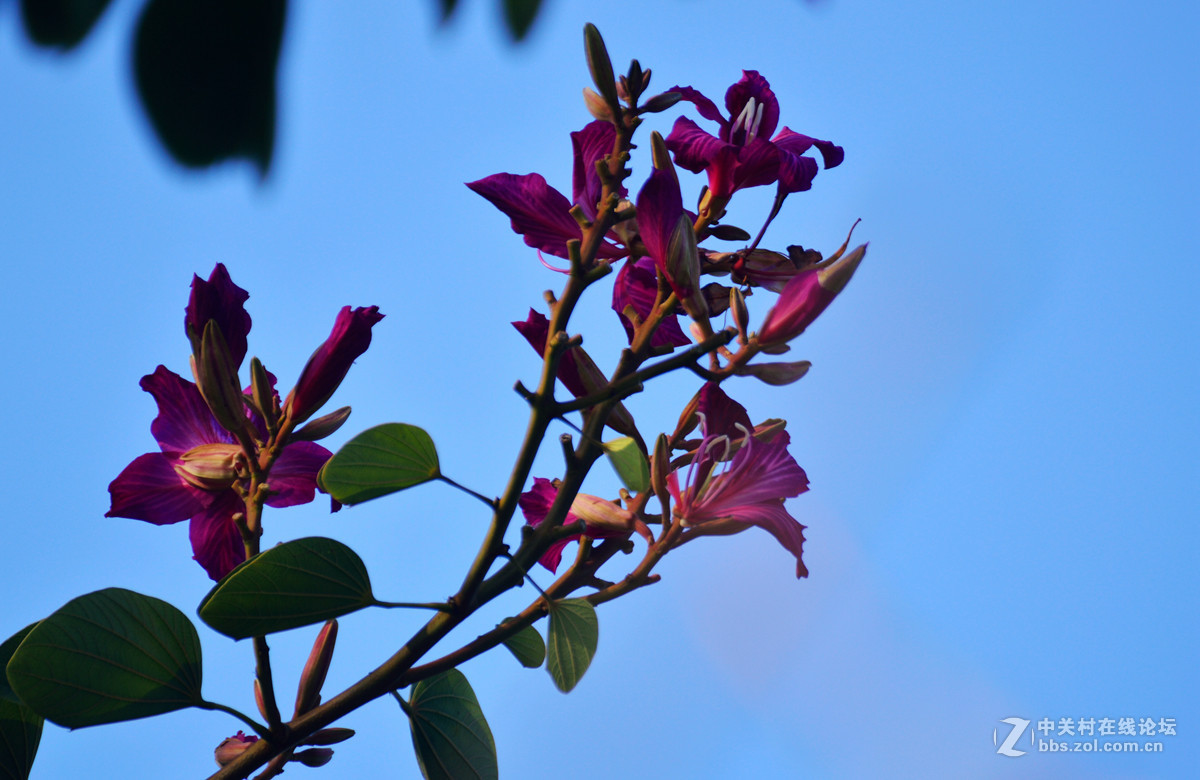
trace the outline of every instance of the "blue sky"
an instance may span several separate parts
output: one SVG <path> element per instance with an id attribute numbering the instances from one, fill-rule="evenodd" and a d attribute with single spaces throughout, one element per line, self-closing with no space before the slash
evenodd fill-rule
<path id="1" fill-rule="evenodd" d="M 586 123 L 581 25 L 597 22 L 619 67 L 633 56 L 653 69 L 656 88 L 688 83 L 718 99 L 745 67 L 763 72 L 780 99 L 782 125 L 844 145 L 847 161 L 789 202 L 764 243 L 834 249 L 856 218 L 872 249 L 852 284 L 792 351 L 815 365 L 806 378 L 780 391 L 741 379 L 728 387 L 756 418 L 785 417 L 813 490 L 788 505 L 808 527 L 809 580 L 795 582 L 788 556 L 763 532 L 689 545 L 664 561 L 662 583 L 602 608 L 600 650 L 583 683 L 568 697 L 500 652 L 464 666 L 492 726 L 506 778 L 1182 777 L 1200 761 L 1197 653 L 1200 450 L 1196 236 L 1200 60 L 1195 6 L 1177 1 L 1130 9 L 1121 3 L 747 2 L 739 13 L 723 2 L 664 0 L 654 3 L 550 2 L 525 46 L 508 45 L 488 4 L 465 2 L 452 26 L 437 28 L 430 3 L 293 4 L 281 63 L 279 140 L 271 177 L 261 185 L 247 164 L 196 174 L 176 169 L 152 140 L 129 80 L 128 41 L 136 4 L 117 1 L 79 51 L 62 58 L 32 49 L 19 33 L 15 3 L 0 3 L 0 252 L 6 275 L 0 316 L 8 496 L 0 576 L 5 636 L 88 590 L 116 585 L 159 596 L 190 614 L 211 583 L 190 559 L 186 529 L 106 518 L 108 482 L 136 455 L 151 450 L 152 401 L 136 384 L 159 363 L 187 372 L 182 316 L 191 277 L 222 261 L 250 295 L 251 349 L 287 385 L 345 305 L 378 305 L 388 315 L 335 400 L 355 407 L 345 434 L 394 419 L 429 429 L 448 475 L 484 493 L 500 492 L 526 419 L 512 382 L 535 377 L 535 356 L 508 325 L 560 282 L 508 228 L 507 220 L 461 184 L 495 172 L 539 172 L 562 190 L 570 186 L 570 132 Z M 331 517 L 316 504 L 268 517 L 268 541 L 318 534 L 338 537 L 364 556 L 382 599 L 431 601 L 455 590 L 487 524 L 475 502 L 444 487 L 426 486 Z M 218 713 L 191 712 L 70 733 L 48 725 L 34 778 L 76 778 L 111 760 L 129 777 L 206 776 L 214 746 L 238 726 Z M 992 733 L 1005 718 L 1176 718 L 1162 754 L 997 756 Z M 321 773 L 328 777 L 417 776 L 405 720 L 393 702 L 377 701 L 344 721 L 360 732 Z M 347 617 L 328 685 L 345 687 L 416 629 L 418 616 L 392 613 Z M 250 652 L 201 626 L 208 698 L 252 710 Z M 694 386 L 681 376 L 651 387 L 629 406 L 647 429 L 669 428 Z M 611 368 L 621 335 L 602 293 L 575 320 L 599 365 Z M 278 678 L 295 679 L 314 631 L 275 639 Z M 465 641 L 530 598 L 522 591 L 450 638 Z M 733 213 L 756 225 L 770 193 L 748 192 Z M 589 491 L 613 491 L 615 478 L 598 469 Z M 548 449 L 536 473 L 552 476 L 559 465 Z M 669 130 L 672 112 L 646 128 Z"/>

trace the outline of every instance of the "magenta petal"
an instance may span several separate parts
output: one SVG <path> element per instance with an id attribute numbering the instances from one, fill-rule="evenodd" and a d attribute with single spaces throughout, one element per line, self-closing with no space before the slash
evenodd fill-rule
<path id="1" fill-rule="evenodd" d="M 761 138 L 757 138 L 745 146 L 738 149 L 737 164 L 734 174 L 734 190 L 773 183 L 778 179 L 780 168 L 780 151 L 771 143 Z"/>
<path id="2" fill-rule="evenodd" d="M 774 131 L 779 119 L 779 104 L 766 79 L 754 70 L 744 71 L 742 78 L 728 89 L 725 98 L 726 107 L 732 120 L 736 120 L 746 105 L 750 98 L 755 98 L 757 106 L 761 104 L 763 111 L 757 135 L 762 138 L 769 138 Z"/>
<path id="3" fill-rule="evenodd" d="M 697 411 L 704 415 L 704 437 L 719 436 L 726 436 L 738 439 L 754 429 L 745 408 L 726 394 L 717 383 L 708 382 L 701 389 L 698 400 Z M 737 429 L 740 424 L 742 430 Z"/>
<path id="4" fill-rule="evenodd" d="M 561 562 L 564 549 L 571 542 L 578 540 L 579 536 L 575 535 L 558 540 L 551 544 L 543 555 L 538 559 L 538 563 L 547 569 L 552 573 L 556 573 L 556 571 Z"/>
<path id="5" fill-rule="evenodd" d="M 175 471 L 171 459 L 160 453 L 149 453 L 140 456 L 130 463 L 110 485 L 111 507 L 105 516 L 138 519 L 160 525 L 175 523 L 187 519 L 204 507 L 209 494 L 187 484 Z"/>
<path id="6" fill-rule="evenodd" d="M 550 480 L 545 478 L 535 478 L 533 485 L 530 490 L 522 493 L 518 500 L 518 504 L 529 526 L 537 528 L 545 519 L 553 502 L 557 495 L 557 491 Z"/>
<path id="7" fill-rule="evenodd" d="M 333 454 L 329 450 L 313 442 L 300 441 L 288 444 L 272 466 L 268 477 L 268 486 L 272 492 L 266 503 L 270 506 L 278 508 L 302 504 L 310 502 L 315 498 L 317 472 Z"/>
<path id="8" fill-rule="evenodd" d="M 230 489 L 218 495 L 216 500 L 207 508 L 193 517 L 189 529 L 189 534 L 195 559 L 206 571 L 211 579 L 219 581 L 235 567 L 245 560 L 245 548 L 239 531 L 233 520 L 233 515 L 244 509 L 243 501 Z"/>
<path id="9" fill-rule="evenodd" d="M 797 561 L 797 578 L 807 577 L 809 573 L 802 559 L 805 526 L 796 521 L 786 510 L 782 503 L 775 502 L 746 507 L 739 513 L 739 520 L 743 520 L 766 530 L 774 536 L 782 546 L 794 555 Z"/>
<path id="10" fill-rule="evenodd" d="M 657 277 L 653 260 L 649 258 L 640 258 L 637 262 L 627 261 L 618 273 L 614 286 L 612 307 L 620 316 L 620 320 L 631 343 L 634 333 L 634 328 L 624 315 L 625 308 L 630 305 L 643 320 L 649 315 L 657 298 Z M 672 314 L 663 318 L 651 337 L 650 347 L 690 345 L 690 339 L 683 333 L 676 315 Z"/>
<path id="11" fill-rule="evenodd" d="M 597 212 L 597 206 L 603 190 L 603 185 L 596 171 L 596 163 L 613 151 L 616 135 L 615 127 L 609 122 L 597 120 L 590 123 L 580 131 L 571 133 L 574 156 L 573 183 L 573 200 L 583 211 L 588 220 L 594 220 Z M 618 194 L 623 198 L 628 194 L 622 185 Z"/>
<path id="12" fill-rule="evenodd" d="M 523 236 L 526 244 L 558 257 L 567 258 L 566 241 L 583 238 L 581 228 L 569 212 L 572 204 L 560 193 L 549 185 L 540 174 L 517 175 L 500 173 L 467 184 L 473 191 L 487 199 L 511 219 L 512 230 Z"/>
<path id="13" fill-rule="evenodd" d="M 151 425 L 152 434 L 164 452 L 182 453 L 202 444 L 230 443 L 234 440 L 216 421 L 196 386 L 160 365 L 153 374 L 145 376 L 140 382 L 142 389 L 151 394 L 157 402 L 159 413 Z"/>
<path id="14" fill-rule="evenodd" d="M 797 496 L 808 490 L 809 481 L 805 472 L 787 451 L 788 435 L 784 431 L 770 442 L 760 442 L 750 437 L 735 455 L 727 470 L 711 483 L 702 499 L 704 516 L 711 517 L 727 516 L 739 520 L 744 520 L 742 509 L 747 506 Z"/>
<path id="15" fill-rule="evenodd" d="M 511 323 L 540 356 L 544 355 L 549 331 L 549 321 L 545 316 L 531 309 L 525 322 L 516 321 Z M 576 398 L 587 394 L 587 388 L 582 379 L 574 354 L 574 349 L 569 349 L 559 359 L 557 377 Z"/>
<path id="16" fill-rule="evenodd" d="M 330 335 L 310 357 L 302 371 L 288 402 L 291 419 L 295 422 L 304 421 L 321 408 L 341 384 L 354 361 L 368 349 L 371 342 L 373 326 L 384 318 L 377 306 L 352 308 L 345 305 L 338 314 Z"/>
<path id="17" fill-rule="evenodd" d="M 715 103 L 698 91 L 689 86 L 677 86 L 672 87 L 669 91 L 679 93 L 682 100 L 692 102 L 696 107 L 698 112 L 702 117 L 719 123 L 724 127 L 729 123 L 721 114 Z"/>
<path id="18" fill-rule="evenodd" d="M 693 120 L 680 116 L 675 122 L 671 132 L 665 140 L 666 147 L 674 154 L 675 164 L 694 173 L 704 171 L 717 157 L 722 150 L 733 146 L 701 129 Z"/>
<path id="19" fill-rule="evenodd" d="M 192 341 L 194 350 L 198 352 L 198 342 L 208 321 L 213 320 L 218 325 L 228 347 L 235 366 L 240 366 L 247 351 L 247 336 L 251 326 L 251 319 L 243 305 L 249 296 L 247 292 L 233 283 L 224 265 L 218 262 L 207 282 L 194 275 L 191 293 L 185 312 L 185 332 Z"/>
<path id="20" fill-rule="evenodd" d="M 678 181 L 674 172 L 669 168 L 654 169 L 637 196 L 637 222 L 639 234 L 648 252 L 665 272 L 671 239 L 683 213 L 682 198 Z"/>

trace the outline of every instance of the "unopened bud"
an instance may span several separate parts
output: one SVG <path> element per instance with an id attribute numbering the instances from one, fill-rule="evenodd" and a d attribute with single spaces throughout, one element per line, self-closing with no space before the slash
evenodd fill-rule
<path id="1" fill-rule="evenodd" d="M 182 454 L 174 467 L 176 473 L 193 486 L 203 490 L 212 491 L 224 490 L 232 486 L 239 477 L 235 465 L 241 452 L 240 446 L 233 444 L 218 443 L 200 445 Z"/>
<path id="2" fill-rule="evenodd" d="M 584 521 L 589 527 L 605 531 L 632 531 L 633 527 L 634 517 L 632 513 L 614 503 L 592 495 L 579 493 L 572 503 L 570 511 L 576 516 Z"/>
<path id="3" fill-rule="evenodd" d="M 215 320 L 209 320 L 204 328 L 199 356 L 192 355 L 192 366 L 198 387 L 204 400 L 220 425 L 230 432 L 244 430 L 247 424 L 243 396 L 226 342 Z"/>
<path id="4" fill-rule="evenodd" d="M 302 764 L 309 767 L 319 767 L 329 763 L 334 753 L 333 749 L 325 748 L 311 748 L 294 753 L 291 760 Z"/>
<path id="5" fill-rule="evenodd" d="M 352 729 L 336 727 L 321 729 L 302 741 L 301 744 L 323 746 L 337 744 L 347 740 L 354 736 L 356 732 Z"/>
<path id="6" fill-rule="evenodd" d="M 260 681 L 256 678 L 254 681 L 254 694 L 257 707 L 259 712 L 265 720 L 270 720 L 270 717 L 268 716 L 262 689 Z"/>
<path id="7" fill-rule="evenodd" d="M 670 468 L 670 458 L 671 454 L 668 437 L 664 434 L 659 434 L 656 440 L 651 469 L 651 486 L 654 493 L 660 500 L 664 500 L 668 494 L 666 478 Z"/>
<path id="8" fill-rule="evenodd" d="M 729 289 L 729 308 L 735 325 L 738 331 L 740 343 L 745 344 L 748 340 L 747 330 L 748 326 L 748 310 L 745 303 L 745 298 L 738 288 L 734 287 Z"/>
<path id="9" fill-rule="evenodd" d="M 337 431 L 349 417 L 351 412 L 351 407 L 347 406 L 338 409 L 331 413 L 312 420 L 302 428 L 291 435 L 291 441 L 317 441 L 326 437 Z"/>
<path id="10" fill-rule="evenodd" d="M 682 96 L 679 92 L 665 92 L 654 96 L 648 99 L 639 109 L 639 113 L 658 113 L 666 110 L 672 107 L 679 102 Z"/>
<path id="11" fill-rule="evenodd" d="M 275 396 L 270 375 L 258 358 L 253 357 L 250 364 L 252 398 L 255 405 L 263 417 L 269 429 L 273 430 L 276 422 Z"/>
<path id="12" fill-rule="evenodd" d="M 248 736 L 238 730 L 237 734 L 222 741 L 214 751 L 214 756 L 218 765 L 225 766 L 233 761 L 258 740 L 258 736 Z"/>
<path id="13" fill-rule="evenodd" d="M 778 301 L 768 314 L 758 335 L 760 343 L 765 346 L 784 344 L 800 335 L 825 309 L 847 284 L 865 255 L 867 245 L 862 245 L 849 254 L 828 265 L 799 272 L 785 286 Z"/>
<path id="14" fill-rule="evenodd" d="M 590 88 L 584 87 L 583 92 L 586 107 L 590 114 L 596 119 L 611 122 L 613 119 L 613 114 L 611 108 L 604 98 Z"/>
<path id="15" fill-rule="evenodd" d="M 697 411 L 699 407 L 700 394 L 698 391 L 681 412 L 674 435 L 675 441 L 680 441 L 696 429 L 700 421 Z"/>
<path id="16" fill-rule="evenodd" d="M 588 67 L 594 83 L 599 92 L 612 108 L 619 107 L 614 73 L 609 55 L 601 35 L 596 26 L 588 22 L 584 29 L 585 50 Z"/>
<path id="17" fill-rule="evenodd" d="M 734 374 L 741 376 L 752 376 L 770 385 L 779 386 L 790 384 L 803 377 L 811 367 L 811 362 L 807 361 L 772 363 L 741 366 L 734 370 Z"/>
<path id="18" fill-rule="evenodd" d="M 301 675 L 295 707 L 295 714 L 300 715 L 316 706 L 329 668 L 337 638 L 338 625 L 336 620 L 328 620 L 317 637 Z"/>

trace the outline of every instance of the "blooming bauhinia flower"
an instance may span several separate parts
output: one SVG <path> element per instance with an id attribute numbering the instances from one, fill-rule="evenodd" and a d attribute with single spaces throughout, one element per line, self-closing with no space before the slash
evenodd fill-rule
<path id="1" fill-rule="evenodd" d="M 737 533 L 754 525 L 769 531 L 797 559 L 797 577 L 807 577 L 808 571 L 802 560 L 803 526 L 784 509 L 784 498 L 795 497 L 808 490 L 807 475 L 787 451 L 789 437 L 785 430 L 775 430 L 769 442 L 755 437 L 745 410 L 715 385 L 709 384 L 701 393 L 698 406 L 704 437 L 693 455 L 684 486 L 680 487 L 678 471 L 667 476 L 667 485 L 674 501 L 673 514 L 701 535 L 721 535 Z M 741 445 L 729 456 L 737 442 Z"/>
<path id="2" fill-rule="evenodd" d="M 761 329 L 757 334 L 758 342 L 764 346 L 785 344 L 799 335 L 820 315 L 847 284 L 865 255 L 867 245 L 863 244 L 845 256 L 834 255 L 833 262 L 804 270 L 793 276 L 783 289 L 777 302 L 768 313 Z"/>
<path id="3" fill-rule="evenodd" d="M 195 559 L 213 580 L 219 580 L 245 558 L 244 544 L 233 517 L 244 510 L 244 502 L 234 487 L 247 476 L 238 463 L 243 456 L 232 435 L 218 424 L 195 385 L 160 365 L 154 373 L 141 379 L 141 387 L 155 398 L 159 412 L 150 429 L 162 451 L 140 455 L 110 484 L 111 506 L 105 517 L 126 517 L 163 525 L 190 519 L 190 537 Z M 271 507 L 285 507 L 313 501 L 318 470 L 332 456 L 328 450 L 312 442 L 299 441 L 286 445 L 270 469 L 267 483 L 271 493 L 266 502 Z M 247 411 L 250 421 L 265 436 L 261 419 Z"/>
<path id="4" fill-rule="evenodd" d="M 615 130 L 610 123 L 597 120 L 571 135 L 574 153 L 573 199 L 569 200 L 557 190 L 550 186 L 540 174 L 517 175 L 506 173 L 495 174 L 466 185 L 474 191 L 487 199 L 509 217 L 514 231 L 523 236 L 527 245 L 556 256 L 567 259 L 566 241 L 582 239 L 582 229 L 570 212 L 572 205 L 577 205 L 589 221 L 595 218 L 602 185 L 596 172 L 595 163 L 614 150 Z M 597 255 L 604 260 L 624 257 L 628 251 L 606 240 L 598 248 Z M 624 197 L 627 191 L 621 186 L 619 196 Z M 608 236 L 615 240 L 615 233 Z"/>
<path id="5" fill-rule="evenodd" d="M 285 405 L 291 421 L 295 423 L 303 422 L 323 406 L 333 394 L 344 379 L 352 363 L 367 350 L 371 342 L 371 328 L 384 317 L 376 306 L 354 308 L 345 305 L 338 315 L 330 336 L 312 355 L 303 369 L 295 387 L 291 392 Z"/>
<path id="6" fill-rule="evenodd" d="M 632 513 L 609 501 L 585 494 L 577 494 L 563 524 L 570 525 L 582 519 L 585 523 L 585 533 L 592 538 L 604 538 L 626 536 L 633 530 L 634 520 Z M 543 523 L 558 494 L 558 489 L 550 480 L 536 477 L 532 488 L 520 496 L 518 503 L 529 525 L 536 528 Z M 554 542 L 539 559 L 539 563 L 552 572 L 556 572 L 567 544 L 580 538 L 581 534 L 574 534 Z"/>
<path id="7" fill-rule="evenodd" d="M 711 100 L 691 87 L 674 86 L 670 91 L 680 93 L 683 100 L 693 102 L 702 117 L 719 123 L 719 132 L 715 137 L 684 116 L 677 119 L 665 143 L 675 155 L 675 163 L 695 173 L 707 170 L 709 181 L 709 198 L 721 207 L 737 189 L 778 182 L 780 191 L 785 194 L 809 189 L 818 169 L 815 160 L 803 154 L 815 146 L 821 154 L 826 168 L 836 167 L 844 160 L 844 153 L 841 147 L 784 128 L 772 138 L 779 119 L 779 103 L 766 80 L 757 71 L 743 71 L 743 77 L 726 91 L 725 104 L 730 118 L 725 117 Z"/>

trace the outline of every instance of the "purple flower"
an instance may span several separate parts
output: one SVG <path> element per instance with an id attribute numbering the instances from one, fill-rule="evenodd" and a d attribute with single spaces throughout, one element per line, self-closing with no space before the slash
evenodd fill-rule
<path id="1" fill-rule="evenodd" d="M 285 405 L 292 422 L 299 423 L 307 419 L 324 405 L 340 385 L 354 361 L 366 351 L 371 342 L 371 328 L 385 316 L 380 314 L 377 306 L 361 307 L 352 310 L 346 305 L 338 314 L 331 334 L 309 359 Z"/>
<path id="2" fill-rule="evenodd" d="M 741 80 L 730 87 L 724 99 L 730 118 L 724 117 L 714 103 L 692 87 L 674 87 L 669 91 L 681 93 L 682 99 L 694 103 L 701 116 L 719 124 L 718 136 L 713 136 L 685 117 L 677 119 L 666 142 L 668 147 L 675 155 L 675 163 L 695 173 L 707 170 L 711 197 L 722 205 L 738 189 L 777 182 L 782 193 L 791 193 L 808 189 L 817 172 L 816 161 L 803 154 L 815 146 L 821 154 L 826 168 L 836 167 L 844 160 L 842 147 L 792 131 L 785 127 L 771 139 L 779 120 L 778 102 L 767 81 L 756 71 L 744 71 Z"/>
<path id="3" fill-rule="evenodd" d="M 602 185 L 596 172 L 595 163 L 611 152 L 614 146 L 615 131 L 610 123 L 597 120 L 589 124 L 582 130 L 571 134 L 574 153 L 573 202 L 551 187 L 540 174 L 517 175 L 506 173 L 495 174 L 466 185 L 474 191 L 487 199 L 511 219 L 512 229 L 523 237 L 527 245 L 558 257 L 567 258 L 566 242 L 573 239 L 582 240 L 582 228 L 570 213 L 573 204 L 578 205 L 587 219 L 595 219 Z M 606 260 L 624 257 L 628 251 L 606 240 L 598 248 L 597 256 Z M 622 186 L 619 193 L 622 198 L 627 194 Z M 609 238 L 617 239 L 611 232 Z"/>
<path id="4" fill-rule="evenodd" d="M 111 506 L 105 517 L 125 517 L 162 525 L 190 519 L 190 536 L 195 558 L 213 580 L 219 580 L 245 558 L 244 545 L 232 515 L 244 511 L 244 502 L 233 486 L 244 478 L 244 470 L 237 465 L 242 452 L 229 433 L 218 424 L 195 385 L 160 365 L 154 373 L 143 378 L 140 386 L 155 398 L 159 412 L 150 429 L 162 451 L 140 455 L 110 484 Z M 275 508 L 306 503 L 314 499 L 317 472 L 332 454 L 313 442 L 295 442 L 285 447 L 270 469 L 268 485 L 272 492 L 266 503 Z M 262 421 L 249 412 L 253 426 L 262 430 Z"/>
<path id="5" fill-rule="evenodd" d="M 768 313 L 758 336 L 759 343 L 765 346 L 784 344 L 798 336 L 820 315 L 847 284 L 865 255 L 867 245 L 863 244 L 845 256 L 837 257 L 831 264 L 807 269 L 796 274 L 784 287 L 777 302 Z"/>
<path id="6" fill-rule="evenodd" d="M 693 456 L 684 487 L 680 488 L 678 471 L 667 476 L 668 487 L 674 500 L 673 513 L 698 535 L 723 535 L 737 533 L 755 525 L 769 531 L 797 559 L 797 577 L 807 577 L 808 571 L 802 560 L 803 528 L 784 508 L 785 498 L 798 496 L 809 489 L 807 475 L 786 450 L 790 440 L 786 431 L 777 431 L 769 442 L 755 438 L 744 408 L 711 383 L 702 391 L 698 411 L 702 416 L 704 437 Z M 729 456 L 735 445 L 741 443 L 737 450 Z M 717 468 L 724 461 L 725 467 Z"/>
<path id="7" fill-rule="evenodd" d="M 185 311 L 185 332 L 191 342 L 194 354 L 200 355 L 200 343 L 207 321 L 215 321 L 228 347 L 234 371 L 240 366 L 247 351 L 247 338 L 251 325 L 251 319 L 243 305 L 249 296 L 248 292 L 234 284 L 225 266 L 219 262 L 206 282 L 197 275 L 194 276 L 188 304 Z"/>
<path id="8" fill-rule="evenodd" d="M 570 525 L 584 519 L 586 534 L 592 538 L 608 538 L 628 535 L 633 528 L 633 517 L 631 513 L 610 502 L 585 494 L 578 494 L 566 516 L 563 525 Z M 533 487 L 520 496 L 518 503 L 529 526 L 537 528 L 544 521 L 558 493 L 558 489 L 549 479 L 535 477 Z M 559 566 L 564 548 L 571 542 L 579 539 L 582 534 L 574 534 L 554 542 L 539 559 L 539 563 L 553 573 Z"/>

